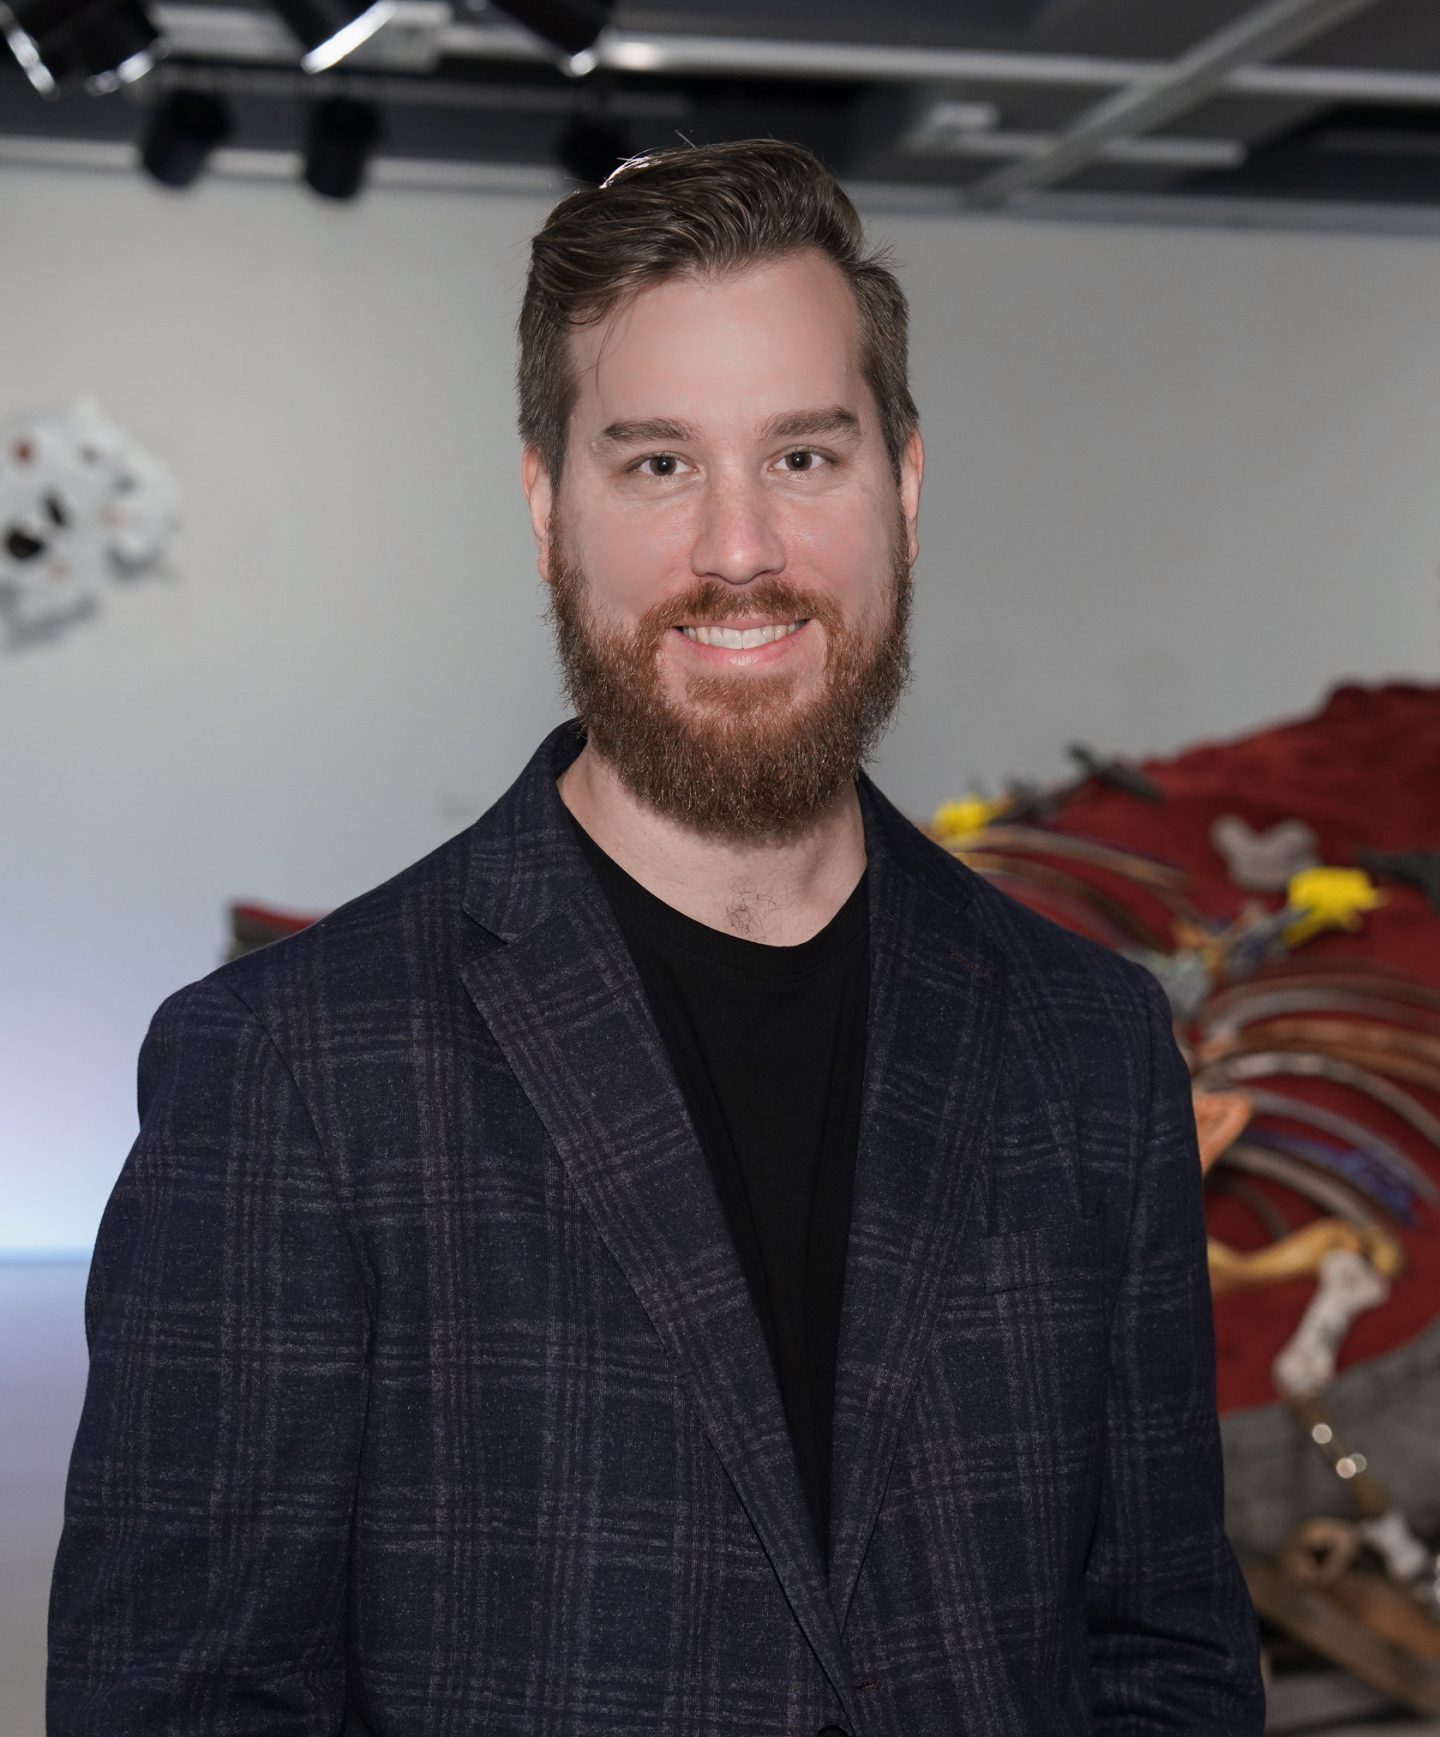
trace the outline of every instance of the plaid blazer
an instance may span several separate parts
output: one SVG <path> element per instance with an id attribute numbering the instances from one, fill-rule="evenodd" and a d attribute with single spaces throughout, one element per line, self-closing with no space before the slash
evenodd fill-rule
<path id="1" fill-rule="evenodd" d="M 836 1389 L 833 1559 L 817 1557 L 764 1341 L 693 1131 L 623 940 L 568 828 L 554 783 L 579 741 L 570 725 L 549 737 L 511 791 L 467 833 L 301 934 L 227 966 L 163 1004 L 140 1056 L 141 1128 L 101 1225 L 86 1304 L 92 1363 L 51 1598 L 51 1737 L 315 1737 L 344 1731 L 386 1737 L 815 1737 L 1063 1737 L 1072 1733 L 1259 1733 L 1262 1721 L 1252 1614 L 1223 1532 L 1200 1185 L 1188 1083 L 1161 993 L 1142 969 L 1025 911 L 936 847 L 862 780 L 873 917 L 869 1049 Z"/>

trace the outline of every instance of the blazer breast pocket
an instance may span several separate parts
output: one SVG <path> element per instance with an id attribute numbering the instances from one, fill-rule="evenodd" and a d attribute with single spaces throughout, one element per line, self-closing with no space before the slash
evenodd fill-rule
<path id="1" fill-rule="evenodd" d="M 1051 1222 L 1030 1228 L 987 1235 L 979 1239 L 981 1274 L 985 1290 L 991 1293 L 1033 1288 L 1068 1291 L 1093 1287 L 1098 1299 L 1104 1268 L 1104 1213 L 1098 1210 L 1083 1217 Z"/>

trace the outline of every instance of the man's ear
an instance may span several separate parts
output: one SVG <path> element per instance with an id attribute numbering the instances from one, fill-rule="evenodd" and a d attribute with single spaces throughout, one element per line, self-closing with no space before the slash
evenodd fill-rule
<path id="1" fill-rule="evenodd" d="M 918 427 L 912 430 L 901 457 L 900 478 L 901 503 L 907 531 L 907 558 L 912 565 L 919 553 L 918 532 L 918 515 L 923 478 L 925 457 L 923 441 Z"/>
<path id="2" fill-rule="evenodd" d="M 537 550 L 537 569 L 541 578 L 548 583 L 552 580 L 549 526 L 553 502 L 553 488 L 549 472 L 537 447 L 527 446 L 522 453 L 521 468 L 521 482 L 528 509 Z"/>

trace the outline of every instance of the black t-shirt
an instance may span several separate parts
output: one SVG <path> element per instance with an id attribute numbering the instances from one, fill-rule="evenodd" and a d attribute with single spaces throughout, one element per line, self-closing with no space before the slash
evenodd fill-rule
<path id="1" fill-rule="evenodd" d="M 577 824 L 576 831 L 628 944 L 703 1150 L 772 1356 L 796 1460 L 822 1557 L 828 1557 L 833 1407 L 845 1258 L 860 1115 L 869 987 L 867 878 L 823 930 L 798 946 L 773 946 L 737 938 L 690 919 L 649 892 L 603 853 Z"/>

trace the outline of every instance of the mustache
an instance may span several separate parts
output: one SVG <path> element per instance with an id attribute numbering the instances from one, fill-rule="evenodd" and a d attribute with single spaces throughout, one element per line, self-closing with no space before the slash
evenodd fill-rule
<path id="1" fill-rule="evenodd" d="M 741 621 L 749 617 L 792 621 L 812 618 L 831 631 L 839 628 L 842 614 L 834 598 L 778 579 L 761 579 L 747 584 L 741 592 L 720 581 L 703 582 L 689 591 L 661 601 L 642 614 L 636 630 L 643 639 L 656 639 L 678 626 Z"/>

